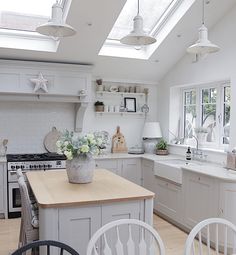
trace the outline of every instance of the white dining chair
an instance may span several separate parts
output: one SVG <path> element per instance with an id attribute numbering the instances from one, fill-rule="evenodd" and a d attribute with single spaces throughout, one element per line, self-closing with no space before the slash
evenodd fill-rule
<path id="1" fill-rule="evenodd" d="M 108 255 L 123 255 L 125 254 L 130 255 L 134 255 L 138 254 L 143 255 L 165 255 L 165 248 L 163 242 L 161 238 L 154 228 L 146 223 L 135 219 L 122 219 L 115 221 L 111 222 L 105 225 L 95 232 L 88 244 L 87 251 L 87 255 L 97 255 L 101 254 Z"/>
<path id="2" fill-rule="evenodd" d="M 205 254 L 209 255 L 214 253 L 215 254 L 222 254 L 227 255 L 230 250 L 230 254 L 236 254 L 236 226 L 229 221 L 225 219 L 221 218 L 210 218 L 205 220 L 204 220 L 196 225 L 191 231 L 188 236 L 185 244 L 184 255 L 195 255 L 199 254 L 201 255 Z M 214 246 L 214 249 L 210 248 Z M 203 242 L 206 244 L 204 246 Z"/>

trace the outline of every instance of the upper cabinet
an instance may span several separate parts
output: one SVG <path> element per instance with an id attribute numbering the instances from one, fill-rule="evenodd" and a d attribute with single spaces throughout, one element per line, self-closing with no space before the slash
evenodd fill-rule
<path id="1" fill-rule="evenodd" d="M 70 64 L 48 63 L 40 62 L 20 61 L 0 60 L 0 92 L 1 100 L 12 98 L 13 100 L 28 101 L 35 100 L 54 101 L 77 102 L 89 102 L 91 93 L 91 66 L 75 65 Z"/>

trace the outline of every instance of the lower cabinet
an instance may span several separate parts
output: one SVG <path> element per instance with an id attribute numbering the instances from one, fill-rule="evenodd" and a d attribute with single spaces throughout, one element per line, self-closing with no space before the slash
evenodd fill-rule
<path id="1" fill-rule="evenodd" d="M 218 192 L 216 180 L 215 178 L 212 178 L 199 174 L 185 171 L 184 174 L 183 184 L 184 204 L 185 217 L 184 218 L 184 223 L 187 227 L 191 229 L 193 227 L 198 223 L 203 220 L 208 218 L 217 216 L 218 206 L 217 200 L 218 196 Z"/>
<path id="2" fill-rule="evenodd" d="M 234 224 L 236 225 L 236 213 L 235 215 L 236 209 L 236 184 L 234 183 L 221 183 L 220 186 L 220 199 L 218 215 L 220 217 L 222 217 L 230 221 Z"/>
<path id="3" fill-rule="evenodd" d="M 111 171 L 116 174 L 121 176 L 141 186 L 142 178 L 141 159 L 135 159 L 131 158 L 133 159 L 97 159 L 96 162 L 96 168 L 103 168 Z"/>
<path id="4" fill-rule="evenodd" d="M 154 167 L 154 162 L 152 161 L 143 159 L 142 162 L 142 173 L 143 187 L 155 193 L 155 184 Z"/>
<path id="5" fill-rule="evenodd" d="M 154 207 L 156 211 L 168 217 L 177 222 L 181 221 L 182 216 L 181 218 L 182 213 L 181 211 L 182 207 L 182 203 L 181 186 L 174 183 L 170 182 L 167 180 L 156 177 L 155 176 L 156 186 L 156 203 Z"/>
<path id="6" fill-rule="evenodd" d="M 78 251 L 79 254 L 86 254 L 87 245 L 93 234 L 100 228 L 107 223 L 115 220 L 128 218 L 137 219 L 145 221 L 144 215 L 146 214 L 144 207 L 146 202 L 143 200 L 133 200 L 135 201 L 119 202 L 108 204 L 103 204 L 99 206 L 89 206 L 74 208 L 60 208 L 58 211 L 58 231 L 56 235 L 59 241 L 66 243 L 71 246 Z M 116 233 L 109 232 L 108 240 L 115 239 Z M 49 233 L 51 230 L 44 234 L 49 238 L 52 238 Z"/>

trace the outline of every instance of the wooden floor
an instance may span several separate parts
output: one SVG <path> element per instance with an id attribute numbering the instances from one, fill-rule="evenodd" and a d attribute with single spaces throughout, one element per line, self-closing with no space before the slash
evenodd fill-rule
<path id="1" fill-rule="evenodd" d="M 184 246 L 187 234 L 177 228 L 154 214 L 154 226 L 160 235 L 163 241 L 166 248 L 166 255 L 183 255 Z M 17 248 L 20 224 L 20 219 L 12 219 L 4 220 L 0 219 L 0 255 L 9 255 L 9 253 Z"/>

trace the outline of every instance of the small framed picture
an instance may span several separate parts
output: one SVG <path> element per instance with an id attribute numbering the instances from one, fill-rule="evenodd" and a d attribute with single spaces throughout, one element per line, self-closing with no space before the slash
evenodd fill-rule
<path id="1" fill-rule="evenodd" d="M 124 99 L 125 110 L 126 108 L 127 112 L 136 112 L 136 98 L 126 97 Z"/>

